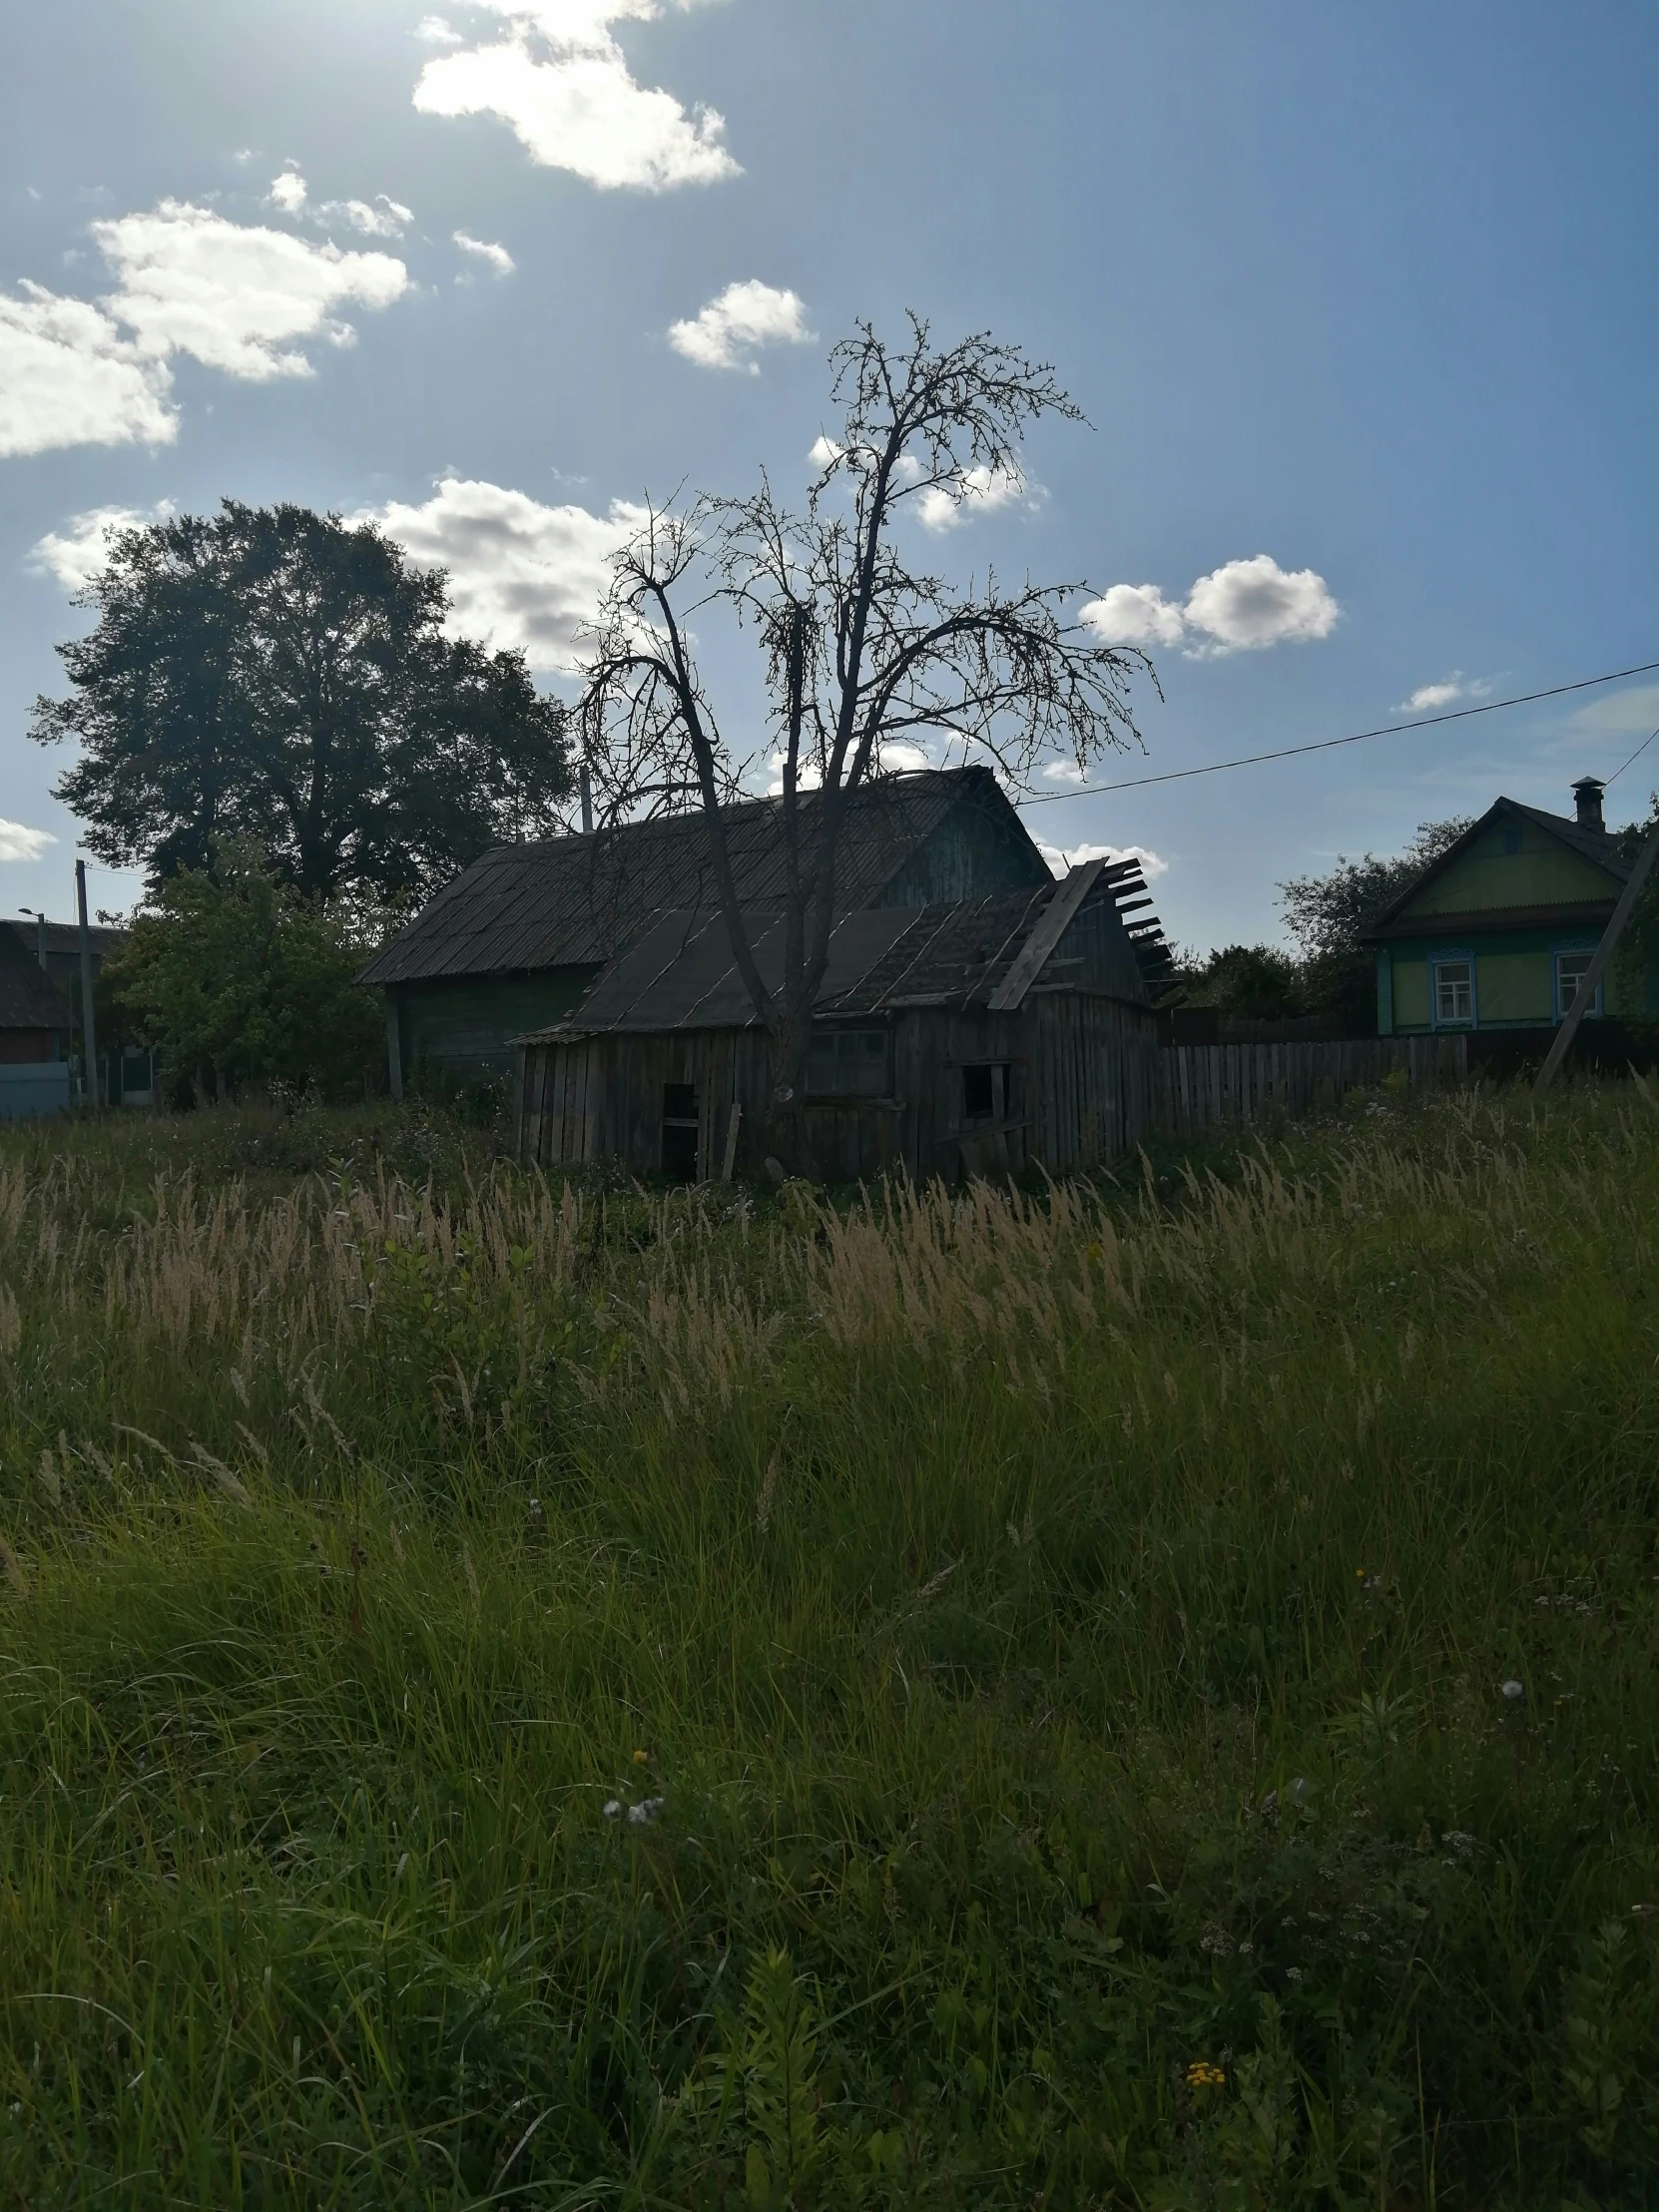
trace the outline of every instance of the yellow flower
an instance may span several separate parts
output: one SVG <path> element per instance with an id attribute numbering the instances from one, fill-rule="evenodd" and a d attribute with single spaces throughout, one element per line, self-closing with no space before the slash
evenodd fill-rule
<path id="1" fill-rule="evenodd" d="M 649 1754 L 643 1749 L 636 1749 L 632 1756 L 633 1763 L 637 1766 L 644 1766 L 648 1764 Z"/>
<path id="2" fill-rule="evenodd" d="M 1187 2084 L 1192 2089 L 1225 2086 L 1226 2075 L 1224 2070 L 1203 2059 L 1190 2063 L 1187 2073 Z"/>

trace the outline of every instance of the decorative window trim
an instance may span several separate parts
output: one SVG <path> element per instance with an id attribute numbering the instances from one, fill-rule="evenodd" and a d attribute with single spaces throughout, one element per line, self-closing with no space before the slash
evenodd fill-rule
<path id="1" fill-rule="evenodd" d="M 1552 1019 L 1557 1025 L 1565 1019 L 1567 1009 L 1563 999 L 1561 984 L 1561 959 L 1565 957 L 1593 954 L 1598 940 L 1589 942 L 1580 941 L 1553 945 L 1550 950 Z M 1584 1019 L 1599 1019 L 1604 1017 L 1604 992 L 1606 979 L 1605 974 L 1598 980 L 1592 1002 L 1585 1012 Z"/>
<path id="2" fill-rule="evenodd" d="M 1476 955 L 1473 951 L 1447 946 L 1428 955 L 1430 1027 L 1434 1030 L 1469 1031 L 1478 1028 L 1478 996 Z M 1463 964 L 1467 966 L 1470 1011 L 1467 1020 L 1442 1020 L 1440 1013 L 1439 971 L 1442 965 Z"/>

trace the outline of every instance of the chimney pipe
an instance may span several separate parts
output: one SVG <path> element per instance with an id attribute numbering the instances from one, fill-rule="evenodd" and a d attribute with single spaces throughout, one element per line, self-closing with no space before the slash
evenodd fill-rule
<path id="1" fill-rule="evenodd" d="M 1571 786 L 1575 802 L 1576 821 L 1579 828 L 1600 834 L 1605 834 L 1602 800 L 1604 786 L 1601 780 L 1584 777 Z"/>
<path id="2" fill-rule="evenodd" d="M 594 829 L 591 781 L 588 765 L 584 761 L 579 770 L 579 784 L 582 831 L 586 835 L 591 835 Z"/>

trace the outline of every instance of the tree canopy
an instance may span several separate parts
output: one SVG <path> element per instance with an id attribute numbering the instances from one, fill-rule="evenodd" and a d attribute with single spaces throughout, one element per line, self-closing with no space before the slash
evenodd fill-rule
<path id="1" fill-rule="evenodd" d="M 302 896 L 269 866 L 252 840 L 225 839 L 215 846 L 213 871 L 180 868 L 162 884 L 152 908 L 136 917 L 129 942 L 105 970 L 105 979 L 130 1029 L 152 1043 L 175 1075 L 211 1078 L 211 1089 L 222 1097 L 248 1079 L 274 1080 L 330 1095 L 352 1092 L 378 1068 L 383 1052 L 383 1021 L 377 997 L 353 981 L 368 951 L 339 912 Z"/>
<path id="2" fill-rule="evenodd" d="M 417 567 L 378 529 L 291 505 L 261 509 L 226 500 L 215 517 L 180 516 L 116 534 L 105 567 L 79 598 L 98 615 L 90 634 L 58 647 L 71 686 L 65 698 L 37 700 L 30 733 L 41 744 L 77 741 L 81 754 L 54 789 L 85 826 L 86 846 L 111 865 L 145 865 L 155 886 L 181 869 L 211 869 L 217 839 L 254 838 L 284 878 L 308 895 L 403 899 L 426 895 L 492 843 L 549 830 L 571 785 L 562 706 L 536 692 L 523 656 L 448 635 L 448 583 L 442 572 Z"/>

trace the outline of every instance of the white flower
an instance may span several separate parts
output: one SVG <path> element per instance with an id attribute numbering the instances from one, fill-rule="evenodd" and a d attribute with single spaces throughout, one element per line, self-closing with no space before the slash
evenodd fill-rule
<path id="1" fill-rule="evenodd" d="M 606 1803 L 602 1809 L 602 1815 L 608 1821 L 615 1821 L 619 1819 L 623 1809 L 619 1800 L 613 1799 Z"/>
<path id="2" fill-rule="evenodd" d="M 629 1808 L 627 1817 L 630 1825 L 643 1826 L 653 1823 L 661 1812 L 665 1801 L 661 1796 L 644 1800 Z"/>
<path id="3" fill-rule="evenodd" d="M 1512 1702 L 1523 1698 L 1525 1694 L 1524 1686 L 1519 1680 L 1511 1678 L 1504 1681 L 1500 1687 L 1503 1698 Z"/>

